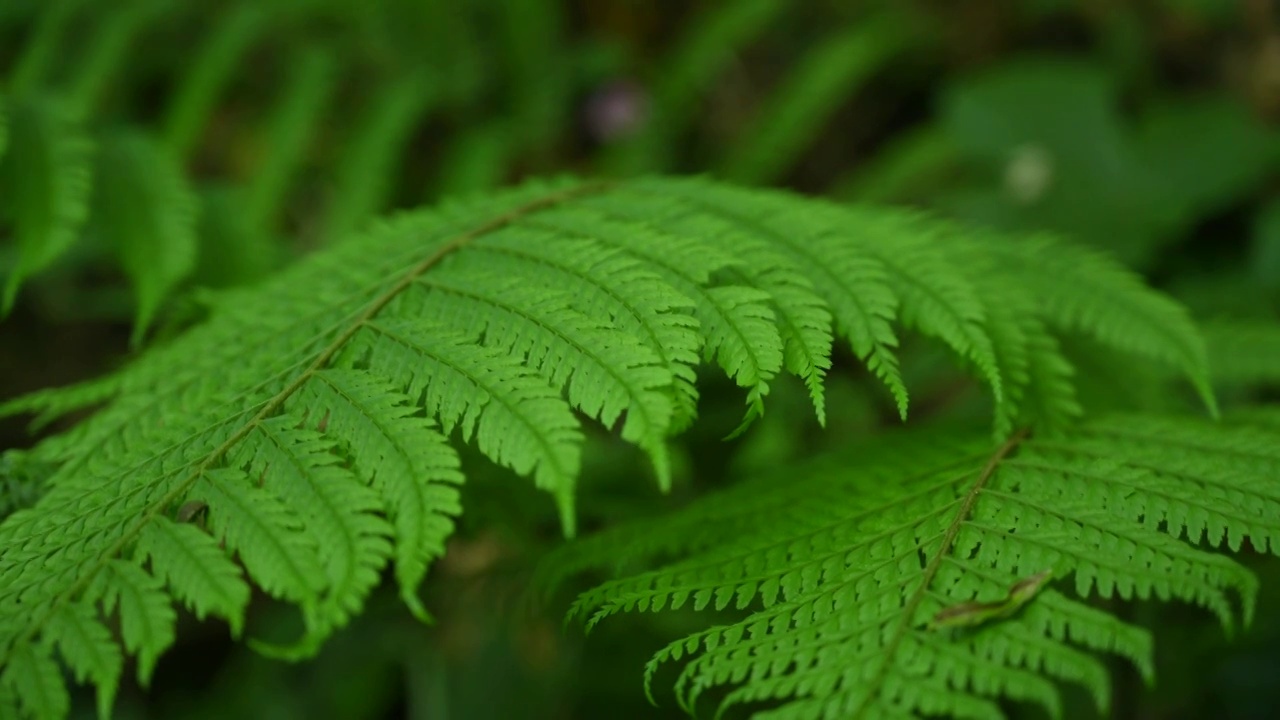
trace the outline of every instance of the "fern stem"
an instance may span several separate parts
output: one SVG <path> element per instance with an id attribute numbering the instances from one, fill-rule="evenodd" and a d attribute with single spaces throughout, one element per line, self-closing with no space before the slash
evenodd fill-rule
<path id="1" fill-rule="evenodd" d="M 104 567 L 138 537 L 160 512 L 182 498 L 202 475 L 259 426 L 282 408 L 287 401 L 339 353 L 353 337 L 404 291 L 414 285 L 422 275 L 439 265 L 445 258 L 476 240 L 511 224 L 523 217 L 583 196 L 601 192 L 613 186 L 611 181 L 592 181 L 554 192 L 526 203 L 458 235 L 445 243 L 429 256 L 412 267 L 393 285 L 372 301 L 347 328 L 335 337 L 296 378 L 263 404 L 260 410 L 196 465 L 187 477 L 155 502 L 128 531 L 124 533 L 98 557 L 97 561 L 77 580 L 50 602 L 44 613 L 40 615 L 6 647 L 0 648 L 0 666 L 6 665 L 12 652 L 28 643 L 65 603 L 69 602 L 89 586 Z"/>
<path id="2" fill-rule="evenodd" d="M 996 450 L 984 466 L 960 506 L 954 519 L 943 534 L 937 550 L 925 568 L 918 587 L 910 596 L 902 609 L 900 621 L 881 653 L 882 661 L 876 673 L 866 686 L 871 689 L 851 715 L 855 719 L 862 718 L 872 702 L 890 669 L 892 659 L 913 623 L 915 613 L 927 595 L 928 589 L 947 556 L 961 528 L 971 513 L 978 498 L 993 475 L 1005 458 L 1017 448 L 1030 434 L 1030 429 L 1023 428 L 1012 435 Z"/>

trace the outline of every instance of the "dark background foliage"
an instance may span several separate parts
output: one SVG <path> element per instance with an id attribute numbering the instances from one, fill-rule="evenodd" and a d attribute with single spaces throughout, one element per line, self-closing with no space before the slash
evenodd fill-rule
<path id="1" fill-rule="evenodd" d="M 1280 153 L 1280 7 L 1264 0 L 1008 0 L 962 4 L 937 0 L 653 2 L 634 0 L 269 0 L 7 1 L 0 5 L 0 86 L 10 99 L 57 98 L 71 108 L 64 126 L 102 150 L 140 136 L 174 172 L 139 181 L 155 194 L 123 210 L 111 191 L 134 156 L 99 152 L 90 162 L 86 217 L 64 225 L 76 240 L 27 279 L 0 330 L 0 397 L 95 376 L 198 319 L 204 292 L 253 282 L 301 254 L 338 240 L 380 214 L 546 174 L 708 173 L 737 183 L 782 186 L 844 202 L 905 203 L 1000 228 L 1055 231 L 1108 250 L 1188 305 L 1205 325 L 1227 403 L 1274 400 L 1280 357 L 1280 201 L 1275 172 Z M 678 713 L 669 701 L 652 709 L 640 693 L 641 664 L 662 641 L 691 626 L 681 613 L 612 620 L 588 638 L 560 627 L 559 606 L 530 612 L 521 594 L 534 561 L 559 538 L 550 502 L 472 457 L 463 527 L 427 584 L 435 626 L 418 625 L 388 592 L 308 665 L 282 665 L 229 642 L 224 626 L 184 622 L 178 646 L 160 662 L 152 691 L 123 690 L 118 717 L 302 718 L 667 717 Z M 697 427 L 679 440 L 679 482 L 668 497 L 633 479 L 629 450 L 605 436 L 590 445 L 581 505 L 584 529 L 677 505 L 754 467 L 767 466 L 896 422 L 889 403 L 837 357 L 827 433 L 819 433 L 801 389 L 779 382 L 764 420 L 739 440 L 721 441 L 740 416 L 739 399 L 729 386 L 708 386 Z M 1280 567 L 1255 560 L 1264 588 L 1255 625 L 1230 641 L 1200 611 L 1134 604 L 1111 610 L 1159 628 L 1157 689 L 1118 666 L 1113 718 L 1263 718 L 1280 704 Z M 916 419 L 934 417 L 966 422 L 984 412 L 973 386 L 909 340 L 904 360 Z M 8 158 L 0 162 L 0 278 L 19 268 L 20 184 L 34 182 L 13 159 L 21 135 L 11 119 Z M 287 636 L 296 618 L 263 600 L 255 605 L 250 634 Z M 175 233 L 142 233 L 156 206 L 175 196 L 191 203 Z M 1086 373 L 1096 396 L 1121 393 L 1158 407 L 1162 386 L 1112 388 L 1100 367 Z M 23 448 L 36 439 L 21 421 L 0 422 L 0 448 Z M 144 260 L 180 241 L 186 255 L 164 272 Z M 20 454 L 9 453 L 2 477 L 21 488 Z M 1068 707 L 1070 718 L 1093 712 L 1082 701 Z"/>

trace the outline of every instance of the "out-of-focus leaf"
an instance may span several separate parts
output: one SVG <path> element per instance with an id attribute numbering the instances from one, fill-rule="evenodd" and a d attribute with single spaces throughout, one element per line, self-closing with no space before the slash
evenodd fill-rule
<path id="1" fill-rule="evenodd" d="M 513 150 L 514 140 L 505 124 L 498 122 L 491 122 L 474 127 L 459 137 L 446 152 L 442 160 L 439 175 L 434 181 L 434 196 L 443 196 L 490 190 L 500 185 L 506 174 Z"/>
<path id="2" fill-rule="evenodd" d="M 1176 220 L 1184 222 L 1214 211 L 1248 193 L 1264 176 L 1274 161 L 1272 134 L 1246 108 L 1225 98 L 1211 97 L 1165 104 L 1147 113 L 1139 127 L 1135 146 L 1140 160 L 1152 173 L 1160 189 L 1161 202 L 1174 212 Z"/>
<path id="3" fill-rule="evenodd" d="M 220 186 L 206 189 L 201 194 L 201 210 L 198 223 L 199 258 L 193 280 L 198 284 L 213 287 L 224 287 L 247 283 L 259 279 L 280 265 L 283 259 L 282 243 L 273 242 L 256 228 L 242 210 L 244 199 L 236 188 Z"/>
<path id="4" fill-rule="evenodd" d="M 956 163 L 956 149 L 951 135 L 934 125 L 930 124 L 898 135 L 885 149 L 865 163 L 859 163 L 851 175 L 835 183 L 829 192 L 833 197 L 864 202 L 888 202 L 909 199 L 924 199 L 921 194 L 936 183 L 941 175 Z"/>
<path id="5" fill-rule="evenodd" d="M 1202 328 L 1209 353 L 1212 375 L 1215 385 L 1232 386 L 1275 385 L 1280 384 L 1280 317 L 1271 319 L 1218 321 L 1203 323 Z"/>
<path id="6" fill-rule="evenodd" d="M 438 94 L 435 84 L 425 73 L 413 73 L 392 81 L 382 83 L 361 109 L 359 117 L 338 163 L 334 190 L 327 213 L 325 232 L 331 242 L 354 230 L 376 213 L 383 210 L 393 195 L 394 181 L 413 131 Z"/>
<path id="7" fill-rule="evenodd" d="M 248 189 L 246 210 L 255 226 L 265 230 L 271 230 L 280 215 L 293 179 L 304 163 L 314 135 L 331 98 L 338 69 L 333 53 L 320 49 L 301 51 L 294 61 L 289 83 L 281 92 L 281 98 L 268 120 L 260 164 Z"/>
<path id="8" fill-rule="evenodd" d="M 164 299 L 191 270 L 196 260 L 196 202 L 175 159 L 147 136 L 135 133 L 122 133 L 107 137 L 102 143 L 97 166 L 98 182 L 94 192 L 92 223 L 94 230 L 116 251 L 122 268 L 131 281 L 136 301 L 134 343 L 143 336 Z"/>
<path id="9" fill-rule="evenodd" d="M 79 127 L 72 122 L 64 106 L 50 98 L 33 96 L 7 104 L 10 111 L 8 149 L 0 163 L 0 226 L 8 226 L 17 248 L 17 261 L 8 276 L 0 303 L 0 317 L 11 309 L 21 285 L 26 279 L 46 268 L 70 248 L 87 214 L 92 146 Z"/>
<path id="10" fill-rule="evenodd" d="M 1115 89 L 1109 75 L 1099 67 L 1076 60 L 1026 57 L 957 83 L 944 94 L 940 119 L 961 154 L 978 170 L 978 181 L 941 198 L 938 204 L 951 212 L 985 223 L 1024 230 L 1051 229 L 1106 248 L 1129 263 L 1142 264 L 1150 258 L 1162 239 L 1158 229 L 1168 226 L 1170 213 L 1161 203 L 1158 184 L 1133 149 L 1115 105 Z"/>
<path id="11" fill-rule="evenodd" d="M 720 171 L 728 179 L 742 183 L 766 183 L 777 179 L 812 141 L 821 126 L 842 102 L 851 97 L 888 61 L 918 38 L 921 30 L 895 14 L 887 14 L 853 24 L 845 31 L 833 33 L 806 53 L 779 89 L 766 100 L 741 139 L 734 143 L 734 150 L 726 155 Z"/>
<path id="12" fill-rule="evenodd" d="M 183 75 L 168 105 L 163 122 L 163 132 L 167 144 L 178 156 L 187 156 L 210 119 L 218 96 L 231 81 L 233 72 L 246 51 L 266 28 L 264 8 L 257 4 L 241 4 L 237 9 L 224 14 L 202 40 L 191 69 Z"/>
<path id="13" fill-rule="evenodd" d="M 694 122 L 699 105 L 698 99 L 741 49 L 763 34 L 788 5 L 780 0 L 734 0 L 712 6 L 694 16 L 684 27 L 665 58 L 660 60 L 652 81 L 652 114 L 643 132 L 625 142 L 618 144 L 606 159 L 605 164 L 620 175 L 669 169 L 674 162 L 675 139 Z"/>
<path id="14" fill-rule="evenodd" d="M 1250 264 L 1253 275 L 1265 289 L 1280 297 L 1280 200 L 1273 200 L 1261 210 L 1255 220 L 1251 251 Z"/>

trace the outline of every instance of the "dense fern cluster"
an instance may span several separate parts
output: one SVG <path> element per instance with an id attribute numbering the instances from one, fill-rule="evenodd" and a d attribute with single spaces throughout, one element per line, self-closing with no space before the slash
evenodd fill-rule
<path id="1" fill-rule="evenodd" d="M 448 440 L 455 436 L 554 495 L 567 534 L 574 534 L 574 491 L 586 418 L 613 429 L 650 456 L 660 486 L 670 485 L 667 438 L 690 424 L 697 408 L 694 368 L 706 359 L 746 391 L 748 420 L 762 412 L 771 381 L 785 370 L 803 379 L 821 419 L 825 405 L 823 382 L 837 336 L 869 367 L 905 415 L 908 400 L 896 353 L 903 326 L 940 340 L 991 389 L 997 441 L 1030 423 L 1052 437 L 1082 413 L 1058 338 L 1079 335 L 1181 371 L 1210 399 L 1203 346 L 1184 312 L 1096 254 L 1046 239 L 1012 241 L 903 211 L 846 208 L 776 192 L 740 190 L 700 180 L 646 179 L 622 183 L 546 182 L 395 218 L 254 288 L 217 295 L 208 322 L 101 381 L 22 397 L 0 407 L 0 416 L 37 411 L 46 419 L 104 403 L 89 419 L 23 454 L 24 468 L 50 468 L 35 480 L 42 498 L 0 524 L 0 702 L 42 718 L 65 715 L 69 702 L 54 657 L 99 688 L 99 708 L 108 709 L 128 651 L 143 681 L 173 637 L 174 601 L 241 631 L 251 584 L 302 609 L 306 634 L 290 646 L 257 646 L 285 657 L 304 657 L 356 613 L 390 561 L 406 603 L 422 616 L 417 590 L 458 514 L 459 462 Z M 1272 526 L 1269 504 L 1255 523 L 1241 520 L 1240 493 L 1267 494 L 1237 479 L 1192 511 L 1187 494 L 1218 475 L 1178 483 L 1176 475 L 1202 472 L 1194 463 L 1165 471 L 1142 445 L 1110 458 L 1106 438 L 1075 434 L 1013 453 L 1013 441 L 989 461 L 978 442 L 913 464 L 902 472 L 930 471 L 902 485 L 871 483 L 886 473 L 873 467 L 826 487 L 821 472 L 803 484 L 812 497 L 794 496 L 798 516 L 748 540 L 769 543 L 798 531 L 819 533 L 809 546 L 760 553 L 727 586 L 703 575 L 678 576 L 720 597 L 754 598 L 757 571 L 765 602 L 807 603 L 795 622 L 828 617 L 816 607 L 829 571 L 893 559 L 847 590 L 865 594 L 898 623 L 881 668 L 924 652 L 910 625 L 946 599 L 988 592 L 1019 572 L 1062 566 L 1092 547 L 1101 561 L 1140 547 L 1147 565 L 1101 565 L 1077 578 L 1164 593 L 1185 578 L 1196 599 L 1222 611 L 1221 588 L 1247 585 L 1247 574 L 1125 528 L 1121 519 L 1230 532 L 1231 546 Z M 751 698 L 814 694 L 762 664 Z M 1080 494 L 1052 478 L 1093 475 L 1101 508 L 1062 504 Z M 831 519 L 876 501 L 886 509 L 867 524 L 837 522 L 834 538 L 821 536 Z M 1088 638 L 1109 626 L 1080 606 L 1054 599 Z M 1032 542 L 1072 528 L 1102 528 L 1062 551 Z M 743 678 L 737 659 L 722 668 L 712 652 L 698 683 Z M 1042 692 L 1026 673 L 986 674 L 1014 693 Z M 975 708 L 953 690 L 939 689 L 923 710 Z M 637 603 L 619 589 L 587 597 L 586 606 Z M 1069 657 L 1045 644 L 1047 672 Z M 778 488 L 745 499 L 776 506 Z M 1143 494 L 1127 491 L 1150 476 L 1163 478 Z M 844 543 L 869 543 L 863 555 L 844 550 Z M 708 534 L 702 545 L 713 549 L 727 539 Z M 120 639 L 106 629 L 119 616 Z"/>

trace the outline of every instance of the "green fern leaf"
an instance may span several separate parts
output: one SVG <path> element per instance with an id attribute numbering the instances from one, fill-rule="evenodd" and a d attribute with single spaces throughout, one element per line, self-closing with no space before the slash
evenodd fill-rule
<path id="1" fill-rule="evenodd" d="M 240 571 L 226 556 L 210 537 L 191 525 L 178 524 L 161 517 L 151 518 L 138 534 L 137 551 L 139 560 L 150 560 L 152 574 L 166 583 L 170 593 L 187 604 L 198 619 L 212 613 L 227 619 L 235 636 L 241 632 L 243 610 L 249 600 L 249 587 L 244 581 Z"/>
<path id="2" fill-rule="evenodd" d="M 299 404 L 329 409 L 324 422 L 350 445 L 343 453 L 356 459 L 355 472 L 379 492 L 383 507 L 389 508 L 395 531 L 395 569 L 403 601 L 423 621 L 429 616 L 416 594 L 431 561 L 444 553 L 444 543 L 453 530 L 452 517 L 462 510 L 455 485 L 463 480 L 457 455 L 431 421 L 418 416 L 408 397 L 376 379 L 352 371 L 333 370 L 317 374 L 318 382 L 309 384 L 302 392 Z M 316 575 L 305 571 L 303 577 Z"/>
<path id="3" fill-rule="evenodd" d="M 313 613 L 322 587 L 317 579 L 323 576 L 316 538 L 303 532 L 299 518 L 290 512 L 279 496 L 251 481 L 246 473 L 223 469 L 208 472 L 196 486 L 191 497 L 205 503 L 208 509 L 208 523 L 214 536 L 221 539 L 229 550 L 233 550 L 260 587 L 271 595 L 300 604 L 309 616 Z"/>
<path id="4" fill-rule="evenodd" d="M 859 447 L 708 498 L 658 522 L 609 531 L 568 546 L 548 562 L 553 583 L 570 567 L 575 571 L 624 558 L 631 567 L 669 557 L 655 569 L 625 574 L 579 596 L 572 614 L 589 616 L 589 626 L 616 612 L 680 609 L 750 610 L 739 621 L 710 627 L 664 647 L 645 670 L 649 679 L 662 662 L 687 659 L 675 687 L 681 706 L 692 712 L 703 692 L 728 687 L 720 707 L 769 703 L 758 717 L 1003 717 L 996 702 L 1003 697 L 1035 702 L 1060 716 L 1059 695 L 1048 679 L 1083 683 L 1104 710 L 1110 696 L 1104 666 L 1075 647 L 1125 656 L 1151 677 L 1150 640 L 1143 631 L 1067 596 L 1068 586 L 1080 597 L 1176 599 L 1206 607 L 1230 631 L 1237 597 L 1244 622 L 1252 618 L 1256 580 L 1246 568 L 1203 547 L 1239 550 L 1246 538 L 1259 550 L 1275 552 L 1280 530 L 1280 495 L 1271 479 L 1280 465 L 1280 438 L 1272 429 L 1232 428 L 1173 418 L 1120 416 L 1087 422 L 1061 437 L 1028 440 L 1019 435 L 990 451 L 979 440 L 914 433 L 886 447 Z M 929 620 L 958 604 L 1002 601 L 1015 581 L 1048 568 L 1073 583 L 1052 583 L 1010 616 L 972 630 L 940 631 Z M 664 538 L 660 543 L 635 543 L 643 533 Z M 903 445 L 924 451 L 905 458 Z"/>
<path id="5" fill-rule="evenodd" d="M 58 417 L 105 402 L 115 395 L 119 390 L 118 380 L 112 375 L 71 387 L 46 389 L 15 398 L 0 404 L 0 417 L 10 417 L 24 413 L 37 413 L 31 427 L 38 429 Z"/>
<path id="6" fill-rule="evenodd" d="M 983 327 L 986 323 L 986 311 L 973 282 L 969 281 L 966 272 L 956 272 L 954 264 L 955 251 L 948 248 L 939 252 L 937 246 L 941 244 L 930 227 L 908 225 L 900 228 L 885 226 L 875 235 L 864 239 L 868 253 L 879 259 L 889 271 L 890 281 L 901 298 L 903 322 L 944 341 L 959 354 L 973 363 L 991 386 L 997 405 L 1003 404 L 1005 391 L 994 348 Z"/>
<path id="7" fill-rule="evenodd" d="M 302 609 L 304 635 L 288 647 L 250 642 L 263 651 L 297 659 L 353 617 L 391 559 L 404 601 L 422 618 L 427 610 L 415 595 L 430 562 L 442 552 L 458 503 L 459 462 L 447 440 L 472 443 L 483 456 L 548 490 L 559 508 L 565 534 L 575 534 L 574 487 L 579 474 L 585 419 L 615 429 L 652 458 L 659 484 L 669 485 L 666 439 L 694 420 L 700 358 L 715 363 L 747 393 L 748 420 L 762 412 L 772 379 L 785 370 L 805 380 L 820 415 L 822 382 L 838 334 L 888 389 L 903 413 L 908 400 L 895 357 L 898 325 L 904 322 L 939 337 L 998 392 L 996 427 L 1051 419 L 1066 428 L 1075 408 L 1069 368 L 1056 346 L 1062 328 L 1092 332 L 1120 349 L 1161 358 L 1195 378 L 1205 373 L 1193 328 L 1173 305 L 1094 257 L 1101 269 L 1078 287 L 1114 305 L 1104 314 L 1095 299 L 1070 297 L 1067 284 L 1042 292 L 1077 256 L 1066 246 L 1045 245 L 1036 256 L 1021 254 L 1018 242 L 893 210 L 852 209 L 765 191 L 737 190 L 706 181 L 651 178 L 622 183 L 581 183 L 565 179 L 446 204 L 375 225 L 256 286 L 212 294 L 206 323 L 139 356 L 106 379 L 66 389 L 44 391 L 0 405 L 0 414 L 37 413 L 43 421 L 101 403 L 87 420 L 21 454 L 22 464 L 40 471 L 42 498 L 0 522 L 0 665 L 29 660 L 39 677 L 7 671 L 3 697 L 54 718 L 66 704 L 46 638 L 66 636 L 80 620 L 119 610 L 123 648 L 139 657 L 144 680 L 173 636 L 173 602 L 222 618 L 240 635 L 251 584 Z M 1157 509 L 1170 525 L 1234 544 L 1271 527 L 1268 516 L 1244 523 L 1233 492 L 1203 495 L 1166 489 L 1141 523 L 1130 517 L 1142 498 L 1098 491 L 1109 502 L 1091 519 L 1083 508 L 1069 522 L 1102 529 L 1080 542 L 1097 558 L 1088 568 L 1077 556 L 933 571 L 941 596 L 915 600 L 920 614 L 948 603 L 1001 598 L 1013 580 L 1076 559 L 1076 573 L 1108 591 L 1165 592 L 1170 578 L 1198 577 L 1195 584 L 1167 588 L 1230 616 L 1227 588 L 1250 590 L 1251 577 L 1151 531 Z M 756 493 L 704 515 L 677 514 L 659 532 L 609 550 L 611 562 L 643 563 L 652 553 L 714 552 L 728 526 L 748 543 L 767 538 L 761 512 L 817 523 L 848 504 L 862 474 L 826 489 L 816 482 L 746 485 Z M 750 605 L 813 593 L 844 553 L 801 572 L 779 571 L 787 553 L 749 558 L 753 574 L 728 584 L 703 583 L 677 597 L 639 590 L 633 604 Z M 885 504 L 878 523 L 929 506 L 915 527 L 943 528 L 987 442 L 968 442 L 964 461 L 943 440 L 927 452 L 911 443 L 898 446 L 904 477 L 931 457 L 958 474 L 904 503 L 905 485 L 877 482 L 860 502 Z M 1041 617 L 1049 635 L 1142 659 L 1145 646 L 1122 626 L 1046 589 L 1018 617 Z M 1003 655 L 995 646 L 989 663 L 1017 668 L 975 676 L 1019 696 L 1049 701 L 1035 673 L 1087 679 L 1099 695 L 1090 663 L 1056 643 L 1017 637 L 1038 654 Z M 63 646 L 64 660 L 110 694 L 111 656 L 96 630 L 80 633 L 94 642 Z M 1150 482 L 1114 453 L 1079 467 L 1055 460 L 1057 470 L 1085 483 Z M 1126 543 L 1172 564 L 1143 574 L 1113 556 Z M 883 571 L 922 574 L 914 551 Z M 928 701 L 980 702 L 962 691 L 937 690 Z M 1021 475 L 1008 462 L 983 499 Z M 1022 468 L 1021 492 L 1046 475 L 1041 469 Z M 966 524 L 953 543 L 966 548 L 979 531 Z M 916 264 L 929 265 L 919 278 L 905 277 Z M 203 507 L 199 522 L 180 508 Z"/>
<path id="8" fill-rule="evenodd" d="M 97 704 L 99 717 L 105 718 L 109 717 L 123 663 L 121 653 L 107 628 L 97 619 L 94 609 L 82 603 L 62 607 L 50 621 L 50 633 L 45 640 L 57 647 L 78 682 L 92 681 L 98 690 Z"/>
<path id="9" fill-rule="evenodd" d="M 22 450 L 9 450 L 0 455 L 0 520 L 18 510 L 32 505 L 44 493 L 43 482 L 49 466 L 29 463 Z"/>
<path id="10" fill-rule="evenodd" d="M 728 237 L 712 235 L 705 225 L 682 224 L 679 208 L 659 197 L 651 198 L 641 195 L 621 201 L 609 196 L 583 198 L 580 209 L 548 213 L 538 224 L 551 230 L 593 240 L 637 256 L 657 272 L 676 291 L 693 300 L 693 315 L 704 338 L 703 353 L 706 360 L 715 362 L 740 386 L 748 389 L 749 414 L 762 412 L 768 383 L 782 367 L 782 341 L 765 293 L 756 288 L 740 286 L 707 287 L 713 275 L 731 269 L 735 263 Z"/>
<path id="11" fill-rule="evenodd" d="M 1026 287 L 1032 285 L 1045 321 L 1056 328 L 1090 335 L 1105 345 L 1163 363 L 1185 374 L 1191 381 L 1206 405 L 1216 414 L 1217 408 L 1210 386 L 1207 353 L 1203 339 L 1185 310 L 1167 298 L 1146 291 L 1140 279 L 1093 250 L 1056 241 L 1046 237 L 1037 237 L 1033 241 L 1004 244 L 993 248 L 1012 276 L 1019 278 Z M 1053 271 L 1043 276 L 1031 268 L 1044 268 L 1047 257 L 1052 259 Z"/>
<path id="12" fill-rule="evenodd" d="M 135 565 L 121 560 L 111 560 L 102 577 L 105 586 L 102 603 L 104 612 L 110 614 L 118 603 L 122 641 L 126 649 L 138 657 L 137 673 L 140 684 L 147 686 L 159 655 L 173 643 L 176 615 L 161 582 Z"/>
<path id="13" fill-rule="evenodd" d="M 490 257 L 471 259 L 461 257 L 423 282 L 422 307 L 450 316 L 455 322 L 484 332 L 486 344 L 527 361 L 558 389 L 564 385 L 571 405 L 610 428 L 626 410 L 621 436 L 647 450 L 657 470 L 660 484 L 668 488 L 670 472 L 664 444 L 672 411 L 667 391 L 674 379 L 656 353 L 630 335 L 588 318 L 570 307 L 571 298 L 540 288 L 531 288 L 512 279 L 518 265 Z M 747 337 L 744 352 L 760 344 Z M 734 306 L 734 300 L 721 297 L 722 306 Z M 766 333 L 774 330 L 771 324 L 763 323 Z M 481 293 L 469 288 L 487 288 Z"/>
<path id="14" fill-rule="evenodd" d="M 196 221 L 196 199 L 187 187 L 177 162 L 143 135 L 133 133 L 112 135 L 100 142 L 90 223 L 117 254 L 122 268 L 130 278 L 136 300 L 133 341 L 136 346 L 149 327 L 162 301 L 192 269 L 197 254 Z"/>
<path id="15" fill-rule="evenodd" d="M 424 402 L 429 414 L 438 417 L 446 433 L 458 428 L 464 441 L 473 438 L 480 450 L 495 461 L 522 475 L 533 475 L 537 486 L 550 492 L 556 500 L 567 532 L 573 534 L 573 488 L 580 461 L 581 426 L 556 393 L 510 356 L 476 344 L 476 335 L 465 336 L 442 330 L 423 333 L 420 323 L 380 323 L 368 325 L 370 366 L 380 374 L 406 386 L 411 396 L 425 395 Z"/>
<path id="16" fill-rule="evenodd" d="M 346 622 L 378 580 L 378 574 L 391 552 L 386 538 L 390 530 L 376 513 L 381 507 L 375 492 L 362 483 L 356 482 L 350 471 L 339 466 L 330 441 L 317 432 L 302 428 L 300 418 L 286 415 L 259 424 L 234 452 L 236 463 L 263 477 L 263 485 L 296 509 L 306 521 L 303 530 L 319 553 L 328 593 L 312 617 L 308 617 L 309 633 L 300 648 L 316 647 L 327 631 Z"/>
<path id="17" fill-rule="evenodd" d="M 91 144 L 73 124 L 65 108 L 54 99 L 32 96 L 15 96 L 9 99 L 9 150 L 0 162 L 0 218 L 11 226 L 18 253 L 17 262 L 7 278 L 0 303 L 0 317 L 12 310 L 20 285 L 28 278 L 49 266 L 69 248 L 87 214 L 90 177 Z"/>
<path id="18" fill-rule="evenodd" d="M 905 416 L 907 398 L 893 350 L 898 341 L 890 323 L 899 303 L 886 282 L 883 269 L 845 243 L 824 241 L 831 229 L 804 225 L 804 219 L 789 214 L 780 217 L 767 203 L 771 196 L 763 193 L 745 193 L 694 180 L 677 190 L 640 181 L 637 186 L 657 196 L 650 202 L 652 217 L 661 218 L 658 209 L 677 200 L 689 209 L 673 218 L 674 223 L 691 216 L 701 220 L 674 225 L 683 236 L 693 233 L 717 244 L 729 258 L 738 253 L 750 260 L 744 273 L 775 291 L 773 305 L 785 335 L 785 353 L 794 359 L 788 367 L 806 380 L 820 418 L 824 415 L 821 381 L 832 344 L 829 318 L 833 318 L 840 333 L 848 337 L 854 353 L 887 385 Z M 781 222 L 784 217 L 794 223 Z"/>
<path id="19" fill-rule="evenodd" d="M 9 700 L 9 706 L 0 704 L 0 708 L 8 717 L 19 717 L 19 706 L 30 716 L 41 718 L 58 718 L 67 716 L 70 708 L 70 697 L 61 677 L 61 671 L 49 653 L 39 651 L 27 644 L 21 644 L 12 650 L 0 682 L 11 694 L 8 698 L 0 696 L 0 701 Z"/>
<path id="20" fill-rule="evenodd" d="M 493 237 L 488 243 L 473 249 L 478 256 L 494 255 L 513 263 L 509 271 L 516 277 L 531 274 L 538 269 L 554 269 L 556 286 L 565 288 L 565 295 L 574 308 L 588 317 L 610 318 L 613 325 L 639 340 L 660 360 L 670 374 L 672 389 L 672 431 L 686 429 L 695 416 L 698 394 L 694 385 L 702 340 L 698 332 L 699 323 L 692 315 L 694 304 L 637 259 L 582 237 L 567 237 L 546 231 L 529 238 L 524 233 Z"/>

